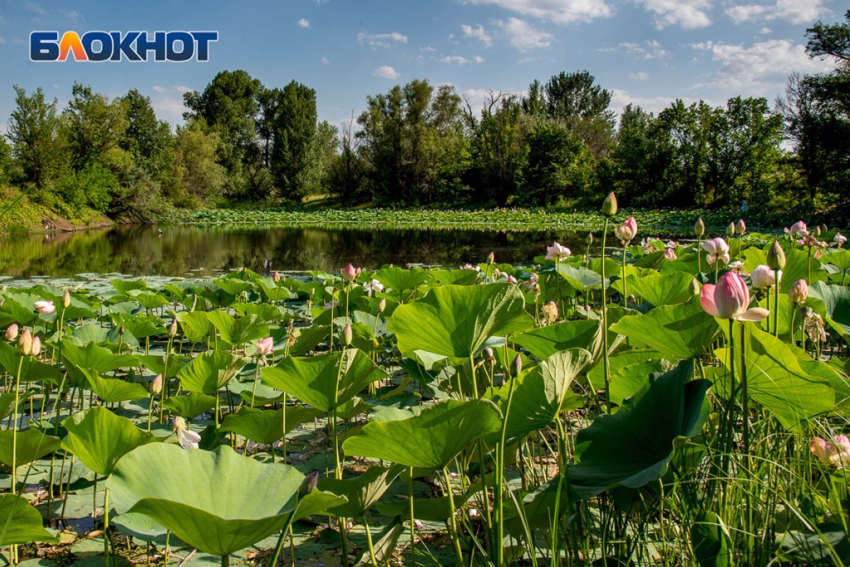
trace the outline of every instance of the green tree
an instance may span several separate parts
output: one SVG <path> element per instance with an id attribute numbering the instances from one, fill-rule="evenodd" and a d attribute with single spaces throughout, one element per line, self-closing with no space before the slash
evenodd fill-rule
<path id="1" fill-rule="evenodd" d="M 64 160 L 63 150 L 58 143 L 60 122 L 56 109 L 56 98 L 50 104 L 45 101 L 43 91 L 39 87 L 29 98 L 23 88 L 15 86 L 16 98 L 16 108 L 11 114 L 7 136 L 12 145 L 12 156 L 20 166 L 25 181 L 33 183 L 38 190 L 43 190 L 50 181 L 55 178 Z"/>
<path id="2" fill-rule="evenodd" d="M 360 139 L 353 133 L 353 124 L 354 120 L 352 114 L 352 119 L 344 124 L 338 136 L 338 152 L 334 152 L 330 160 L 324 180 L 325 189 L 327 193 L 339 196 L 343 203 L 351 204 L 367 200 L 368 196 L 366 188 L 366 165 L 359 151 Z"/>
<path id="3" fill-rule="evenodd" d="M 11 147 L 2 136 L 0 139 L 0 184 L 8 183 L 12 177 L 12 168 L 13 166 L 11 156 Z"/>
<path id="4" fill-rule="evenodd" d="M 124 135 L 128 125 L 127 119 L 120 100 L 109 101 L 104 95 L 92 92 L 91 87 L 75 83 L 72 89 L 72 98 L 62 115 L 64 136 L 67 141 L 72 165 L 77 169 L 82 169 L 92 163 L 102 163 L 105 154 L 118 146 Z"/>
<path id="5" fill-rule="evenodd" d="M 175 183 L 170 196 L 177 206 L 195 206 L 211 204 L 222 195 L 227 181 L 227 170 L 216 162 L 220 141 L 216 132 L 207 132 L 200 120 L 189 120 L 188 124 L 177 129 L 175 152 L 173 164 Z"/>
<path id="6" fill-rule="evenodd" d="M 298 202 L 306 195 L 311 185 L 311 174 L 318 158 L 316 143 L 317 122 L 316 95 L 314 90 L 302 84 L 292 81 L 283 89 L 279 106 L 272 127 L 274 142 L 271 157 L 271 169 L 277 188 L 284 199 Z"/>
<path id="7" fill-rule="evenodd" d="M 554 122 L 540 122 L 528 137 L 528 157 L 523 173 L 523 200 L 529 204 L 542 205 L 554 204 L 561 199 L 578 197 L 584 194 L 591 184 L 594 167 L 594 161 L 587 147 L 577 135 L 571 132 L 564 126 Z"/>
<path id="8" fill-rule="evenodd" d="M 127 127 L 119 142 L 119 146 L 132 155 L 137 165 L 145 170 L 151 178 L 160 180 L 171 171 L 171 162 L 173 158 L 175 140 L 170 125 L 165 120 L 158 120 L 149 98 L 142 95 L 135 89 L 131 89 L 120 101 L 127 123 Z"/>
<path id="9" fill-rule="evenodd" d="M 621 115 L 616 141 L 611 157 L 614 164 L 613 177 L 618 196 L 624 204 L 647 205 L 666 203 L 674 190 L 671 181 L 671 169 L 674 161 L 675 149 L 671 141 L 669 134 L 658 119 L 638 106 L 628 105 Z"/>

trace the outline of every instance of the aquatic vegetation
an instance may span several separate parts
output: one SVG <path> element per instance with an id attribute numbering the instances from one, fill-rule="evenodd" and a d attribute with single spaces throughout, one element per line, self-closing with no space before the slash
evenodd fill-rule
<path id="1" fill-rule="evenodd" d="M 2 375 L 0 448 L 0 546 L 13 564 L 37 557 L 96 555 L 107 566 L 125 561 L 179 565 L 198 554 L 206 561 L 285 565 L 320 554 L 339 564 L 701 565 L 838 564 L 850 561 L 846 479 L 850 406 L 850 255 L 838 233 L 791 222 L 787 237 L 747 233 L 756 222 L 696 223 L 694 243 L 651 239 L 653 220 L 618 212 L 612 195 L 590 229 L 603 232 L 572 251 L 558 242 L 541 245 L 532 265 L 502 263 L 497 252 L 465 267 L 359 267 L 353 262 L 305 274 L 235 270 L 204 279 L 105 277 L 0 288 L 0 371 Z"/>

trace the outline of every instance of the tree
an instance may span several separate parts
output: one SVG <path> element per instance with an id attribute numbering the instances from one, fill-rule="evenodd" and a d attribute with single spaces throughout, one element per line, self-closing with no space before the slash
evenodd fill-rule
<path id="1" fill-rule="evenodd" d="M 339 196 L 342 202 L 351 204 L 368 199 L 365 190 L 366 172 L 365 164 L 359 152 L 360 140 L 353 132 L 354 114 L 350 120 L 345 122 L 338 137 L 338 152 L 331 157 L 324 180 L 326 192 Z"/>
<path id="2" fill-rule="evenodd" d="M 158 120 L 149 98 L 142 95 L 136 89 L 132 89 L 119 101 L 124 111 L 127 127 L 119 142 L 119 146 L 133 156 L 135 163 L 154 179 L 160 179 L 170 172 L 175 140 L 168 122 L 162 120 Z"/>
<path id="3" fill-rule="evenodd" d="M 210 203 L 221 196 L 227 180 L 226 168 L 215 162 L 220 139 L 215 132 L 207 132 L 200 120 L 190 120 L 186 126 L 178 127 L 176 139 L 175 154 L 173 166 L 176 183 L 171 196 L 177 206 L 195 206 Z"/>
<path id="4" fill-rule="evenodd" d="M 25 181 L 33 183 L 40 191 L 55 177 L 63 160 L 62 150 L 57 142 L 60 123 L 56 110 L 56 98 L 51 104 L 45 101 L 43 91 L 39 87 L 29 98 L 23 88 L 15 86 L 16 98 L 16 108 L 11 114 L 7 136 L 12 144 L 12 156 L 20 165 Z"/>
<path id="5" fill-rule="evenodd" d="M 3 137 L 0 137 L 0 184 L 8 183 L 11 179 L 12 175 L 12 166 L 11 151 L 12 149 Z"/>
<path id="6" fill-rule="evenodd" d="M 274 120 L 272 128 L 274 143 L 272 151 L 271 170 L 280 193 L 284 199 L 298 202 L 306 195 L 310 185 L 310 174 L 317 158 L 315 143 L 317 128 L 316 94 L 314 90 L 302 84 L 292 81 L 283 89 L 277 114 Z"/>
<path id="7" fill-rule="evenodd" d="M 526 202 L 538 205 L 547 205 L 556 203 L 559 199 L 580 196 L 590 185 L 594 166 L 593 159 L 587 147 L 576 134 L 570 132 L 562 125 L 552 122 L 540 122 L 528 137 L 528 158 L 523 172 L 524 182 L 523 196 Z"/>
<path id="8" fill-rule="evenodd" d="M 75 83 L 72 90 L 72 98 L 62 115 L 64 135 L 68 143 L 72 164 L 77 169 L 82 169 L 93 163 L 102 163 L 105 154 L 118 146 L 123 137 L 128 124 L 126 116 L 119 100 L 111 101 L 103 95 L 92 91 L 91 87 Z"/>
<path id="9" fill-rule="evenodd" d="M 619 128 L 612 156 L 614 167 L 614 180 L 618 196 L 623 204 L 647 205 L 660 204 L 668 200 L 674 190 L 671 186 L 671 168 L 673 164 L 675 150 L 668 133 L 654 116 L 639 107 L 629 104 L 621 114 Z"/>

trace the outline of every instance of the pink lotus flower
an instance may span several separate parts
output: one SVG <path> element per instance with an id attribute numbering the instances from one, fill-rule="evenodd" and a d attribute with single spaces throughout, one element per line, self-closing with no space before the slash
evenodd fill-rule
<path id="1" fill-rule="evenodd" d="M 701 288 L 700 301 L 704 310 L 715 318 L 730 319 L 741 321 L 761 321 L 769 315 L 769 310 L 757 307 L 749 309 L 750 297 L 749 291 L 745 283 L 736 272 L 730 271 L 719 278 L 717 285 L 706 284 Z"/>
<path id="2" fill-rule="evenodd" d="M 7 329 L 5 333 L 5 337 L 7 341 L 14 341 L 17 337 L 19 332 L 19 328 L 17 324 L 13 322 Z"/>
<path id="3" fill-rule="evenodd" d="M 623 243 L 629 242 L 637 235 L 638 227 L 635 217 L 629 217 L 626 221 L 614 230 L 615 236 Z"/>
<path id="4" fill-rule="evenodd" d="M 759 289 L 770 288 L 776 285 L 776 275 L 774 271 L 766 265 L 759 265 L 754 269 L 750 275 L 753 287 Z M 778 273 L 780 282 L 782 277 L 782 272 L 781 269 Z"/>
<path id="5" fill-rule="evenodd" d="M 264 339 L 258 340 L 256 346 L 256 352 L 257 356 L 263 357 L 267 355 L 272 354 L 274 349 L 274 340 L 271 336 Z"/>
<path id="6" fill-rule="evenodd" d="M 847 242 L 847 237 L 843 236 L 840 232 L 835 234 L 835 236 L 833 240 L 837 247 L 841 248 L 843 244 Z"/>
<path id="7" fill-rule="evenodd" d="M 507 278 L 507 283 L 517 283 L 517 279 L 513 276 L 512 275 L 508 275 Z"/>
<path id="8" fill-rule="evenodd" d="M 810 442 L 810 449 L 815 456 L 825 465 L 833 465 L 843 469 L 846 463 L 850 463 L 850 439 L 844 435 L 839 435 L 834 438 L 834 442 L 827 441 L 819 437 L 814 437 Z"/>
<path id="9" fill-rule="evenodd" d="M 676 260 L 677 256 L 675 250 L 672 248 L 667 248 L 664 252 L 663 256 L 666 260 L 671 261 Z"/>
<path id="10" fill-rule="evenodd" d="M 800 237 L 805 237 L 809 235 L 806 223 L 801 220 L 795 223 L 790 228 L 785 228 L 785 233 L 790 235 L 795 238 Z"/>
<path id="11" fill-rule="evenodd" d="M 189 430 L 187 425 L 184 419 L 178 416 L 175 420 L 175 428 L 177 435 L 179 445 L 184 449 L 198 449 L 202 437 L 198 434 Z"/>
<path id="12" fill-rule="evenodd" d="M 552 247 L 547 247 L 547 253 L 545 257 L 546 260 L 559 260 L 568 257 L 571 253 L 570 249 L 558 243 L 554 241 Z"/>
<path id="13" fill-rule="evenodd" d="M 49 314 L 55 312 L 55 307 L 53 301 L 48 301 L 42 300 L 34 302 L 34 308 L 40 313 L 45 314 Z"/>
<path id="14" fill-rule="evenodd" d="M 341 305 L 338 300 L 334 300 L 325 304 L 325 310 L 329 310 L 335 308 L 340 307 Z"/>
<path id="15" fill-rule="evenodd" d="M 714 239 L 706 241 L 703 245 L 704 251 L 705 249 L 708 254 L 707 260 L 709 265 L 712 265 L 719 259 L 728 265 L 730 261 L 729 246 L 723 238 L 718 237 Z"/>
<path id="16" fill-rule="evenodd" d="M 369 297 L 371 297 L 373 291 L 376 292 L 381 292 L 384 290 L 384 286 L 376 279 L 372 279 L 371 281 L 363 285 L 364 290 L 366 290 Z"/>
<path id="17" fill-rule="evenodd" d="M 727 267 L 731 270 L 733 270 L 739 273 L 740 274 L 742 269 L 744 265 L 743 262 L 739 261 L 735 261 L 730 263 Z"/>
<path id="18" fill-rule="evenodd" d="M 347 281 L 353 281 L 358 274 L 356 270 L 350 262 L 346 267 L 341 270 L 341 274 L 343 278 Z"/>
<path id="19" fill-rule="evenodd" d="M 469 263 L 462 265 L 461 268 L 462 269 L 467 269 L 471 270 L 480 271 L 480 268 Z"/>

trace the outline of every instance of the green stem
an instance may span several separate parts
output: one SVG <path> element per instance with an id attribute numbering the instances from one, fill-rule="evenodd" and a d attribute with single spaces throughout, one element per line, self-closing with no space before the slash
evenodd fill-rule
<path id="1" fill-rule="evenodd" d="M 628 307 L 628 289 L 627 285 L 625 267 L 626 269 L 626 260 L 627 244 L 624 244 L 623 248 L 622 269 L 622 279 L 624 292 L 623 293 L 623 307 Z"/>
<path id="2" fill-rule="evenodd" d="M 372 563 L 373 567 L 378 567 L 377 559 L 376 559 L 373 542 L 370 528 L 364 513 L 362 520 L 366 534 L 371 563 Z"/>
<path id="3" fill-rule="evenodd" d="M 409 467 L 409 473 L 410 477 L 408 485 L 410 516 L 410 559 L 412 567 L 416 567 L 415 544 L 415 524 L 413 490 L 413 483 L 414 471 L 413 467 Z"/>
<path id="4" fill-rule="evenodd" d="M 18 420 L 19 398 L 19 390 L 22 367 L 24 356 L 20 354 L 19 362 L 15 384 L 15 396 L 14 411 L 12 416 L 13 422 L 13 429 L 11 465 L 12 469 L 11 474 L 11 491 L 13 494 L 16 490 L 16 473 L 17 463 L 16 454 L 17 442 Z"/>
<path id="5" fill-rule="evenodd" d="M 774 270 L 775 280 L 775 297 L 774 306 L 776 312 L 774 318 L 774 336 L 778 338 L 778 313 L 780 282 L 779 270 Z"/>
<path id="6" fill-rule="evenodd" d="M 450 506 L 450 515 L 451 537 L 457 558 L 457 566 L 463 566 L 463 557 L 462 550 L 460 546 L 453 493 L 450 477 L 446 467 L 443 467 L 443 472 L 446 484 L 446 488 Z M 496 542 L 497 550 L 502 548 L 501 540 Z M 497 565 L 503 565 L 500 561 Z M 411 522 L 413 521 L 411 511 Z"/>
<path id="7" fill-rule="evenodd" d="M 109 521 L 109 498 L 110 490 L 107 486 L 105 490 L 104 501 L 104 526 L 103 530 L 104 546 L 104 566 L 109 567 L 109 539 L 108 535 Z"/>
<path id="8" fill-rule="evenodd" d="M 606 412 L 610 414 L 610 406 L 608 388 L 609 390 L 609 375 L 610 373 L 608 355 L 608 336 L 607 313 L 607 296 L 605 286 L 606 275 L 605 264 L 605 252 L 609 219 L 606 217 L 604 224 L 602 239 L 601 258 L 601 282 L 602 304 L 602 317 L 601 324 L 603 343 L 603 368 L 604 386 L 606 398 Z"/>

